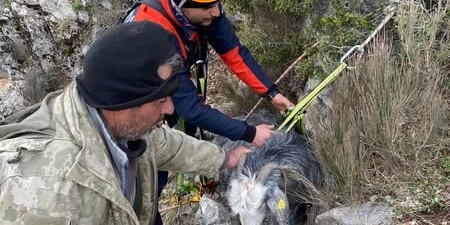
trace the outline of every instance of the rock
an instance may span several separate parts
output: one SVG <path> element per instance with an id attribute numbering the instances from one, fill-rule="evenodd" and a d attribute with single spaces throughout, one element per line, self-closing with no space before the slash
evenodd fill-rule
<path id="1" fill-rule="evenodd" d="M 8 44 L 13 55 L 17 61 L 21 63 L 25 61 L 28 57 L 29 56 L 29 52 L 28 49 L 23 40 L 20 40 L 15 37 L 4 37 L 4 41 Z"/>
<path id="2" fill-rule="evenodd" d="M 2 22 L 6 22 L 8 19 L 8 17 L 2 16 L 0 14 L 0 24 Z"/>
<path id="3" fill-rule="evenodd" d="M 103 0 L 101 3 L 101 4 L 104 8 L 108 10 L 112 10 L 112 6 L 111 2 L 107 0 Z"/>
<path id="4" fill-rule="evenodd" d="M 44 1 L 40 1 L 40 5 L 42 9 L 42 11 L 52 15 L 56 20 L 60 21 L 64 20 L 69 21 L 75 21 L 76 19 L 76 14 L 72 7 L 72 5 L 68 2 L 70 1 L 52 0 L 48 0 Z"/>
<path id="5" fill-rule="evenodd" d="M 236 117 L 242 115 L 242 113 L 241 106 L 235 102 L 225 102 L 220 104 L 214 105 L 212 105 L 212 107 L 217 109 L 227 115 L 232 117 Z"/>
<path id="6" fill-rule="evenodd" d="M 14 2 L 18 2 L 17 3 L 29 6 L 38 6 L 39 4 L 39 0 L 17 0 Z"/>
<path id="7" fill-rule="evenodd" d="M 360 224 L 369 225 L 386 225 L 393 224 L 393 215 L 392 208 L 384 204 L 370 203 L 365 203 L 358 207 L 343 207 L 335 208 L 329 211 L 323 213 L 316 217 L 315 224 L 318 225 L 362 225 Z"/>
<path id="8" fill-rule="evenodd" d="M 10 77 L 8 71 L 0 66 L 0 80 L 3 79 L 9 79 Z"/>
<path id="9" fill-rule="evenodd" d="M 89 23 L 89 18 L 90 20 L 89 13 L 86 11 L 82 11 L 78 12 L 78 18 L 81 22 L 86 24 Z"/>
<path id="10" fill-rule="evenodd" d="M 84 7 L 85 7 L 90 4 L 92 4 L 92 0 L 81 0 L 81 2 L 83 6 Z"/>
<path id="11" fill-rule="evenodd" d="M 24 104 L 24 100 L 19 91 L 11 86 L 10 80 L 6 79 L 1 79 L 0 82 L 0 120 L 4 119 L 5 118 L 18 110 L 22 109 Z"/>
<path id="12" fill-rule="evenodd" d="M 0 77 L 0 96 L 6 95 L 5 93 L 8 91 L 11 86 L 11 80 L 9 79 Z"/>
<path id="13" fill-rule="evenodd" d="M 195 224 L 202 225 L 211 225 L 215 224 L 226 225 L 231 225 L 230 215 L 228 210 L 220 203 L 218 203 L 204 195 L 201 199 L 200 204 L 199 210 L 197 212 L 195 218 Z"/>
<path id="14" fill-rule="evenodd" d="M 12 3 L 11 7 L 14 13 L 18 15 L 15 19 L 17 20 L 17 23 L 21 30 L 16 30 L 12 31 L 16 34 L 10 34 L 10 36 L 15 35 L 19 36 L 21 33 L 26 34 L 26 38 L 25 36 L 18 37 L 18 39 L 23 39 L 28 45 L 28 47 L 38 56 L 54 55 L 55 51 L 55 46 L 52 42 L 52 35 L 44 28 L 48 27 L 48 23 L 44 20 L 42 18 L 38 11 L 28 8 L 27 6 L 14 3 Z"/>
<path id="15" fill-rule="evenodd" d="M 25 97 L 19 97 L 23 92 L 23 82 L 29 75 L 31 71 L 46 71 L 55 70 L 59 74 L 72 78 L 82 72 L 82 60 L 87 48 L 95 39 L 99 32 L 117 22 L 117 18 L 125 12 L 121 11 L 114 11 L 113 10 L 131 2 L 130 0 L 122 1 L 116 1 L 104 0 L 102 4 L 113 11 L 105 10 L 95 13 L 96 16 L 101 16 L 102 20 L 97 22 L 87 9 L 101 3 L 90 0 L 81 0 L 84 9 L 75 13 L 70 0 L 9 0 L 0 2 L 0 69 L 7 71 L 9 82 L 3 86 L 3 90 L 1 94 L 0 113 L 0 118 L 26 106 L 23 99 L 29 99 Z M 7 103 L 9 96 L 14 104 Z"/>

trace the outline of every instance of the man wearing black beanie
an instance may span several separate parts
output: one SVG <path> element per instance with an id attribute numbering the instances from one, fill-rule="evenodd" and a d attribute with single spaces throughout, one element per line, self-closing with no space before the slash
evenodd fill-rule
<path id="1" fill-rule="evenodd" d="M 173 47 L 174 36 L 154 23 L 138 22 L 119 25 L 107 31 L 93 44 L 84 59 L 84 73 L 64 90 L 47 95 L 39 107 L 33 107 L 1 122 L 0 131 L 0 187 L 0 224 L 76 224 L 91 225 L 154 224 L 157 208 L 157 170 L 167 170 L 193 172 L 217 171 L 225 167 L 236 168 L 241 155 L 251 150 L 243 147 L 236 148 L 228 155 L 219 147 L 207 142 L 198 140 L 160 124 L 163 116 L 175 112 L 170 95 L 179 88 L 181 60 Z M 134 54 L 139 48 L 148 54 Z"/>

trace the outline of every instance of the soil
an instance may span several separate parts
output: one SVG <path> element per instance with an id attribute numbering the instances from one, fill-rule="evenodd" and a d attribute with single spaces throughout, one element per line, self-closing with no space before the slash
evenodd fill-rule
<path id="1" fill-rule="evenodd" d="M 407 213 L 402 220 L 404 222 L 400 222 L 401 225 L 446 225 L 450 224 L 450 207 L 447 207 L 446 209 L 429 212 Z"/>

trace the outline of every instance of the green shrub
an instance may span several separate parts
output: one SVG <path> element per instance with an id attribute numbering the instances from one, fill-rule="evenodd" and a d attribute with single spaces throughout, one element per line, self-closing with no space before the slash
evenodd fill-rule
<path id="1" fill-rule="evenodd" d="M 78 0 L 75 0 L 71 2 L 72 8 L 75 12 L 81 11 L 83 8 L 82 2 Z"/>

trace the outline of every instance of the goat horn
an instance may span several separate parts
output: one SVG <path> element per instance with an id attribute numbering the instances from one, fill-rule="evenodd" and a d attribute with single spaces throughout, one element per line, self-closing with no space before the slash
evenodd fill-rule
<path id="1" fill-rule="evenodd" d="M 237 169 L 238 172 L 241 173 L 243 172 L 245 161 L 246 161 L 247 153 L 243 153 L 245 154 L 241 155 Z"/>
<path id="2" fill-rule="evenodd" d="M 259 183 L 264 183 L 267 179 L 271 172 L 275 169 L 279 167 L 279 165 L 275 163 L 269 163 L 265 165 L 264 165 L 258 175 L 256 179 L 256 182 Z"/>

